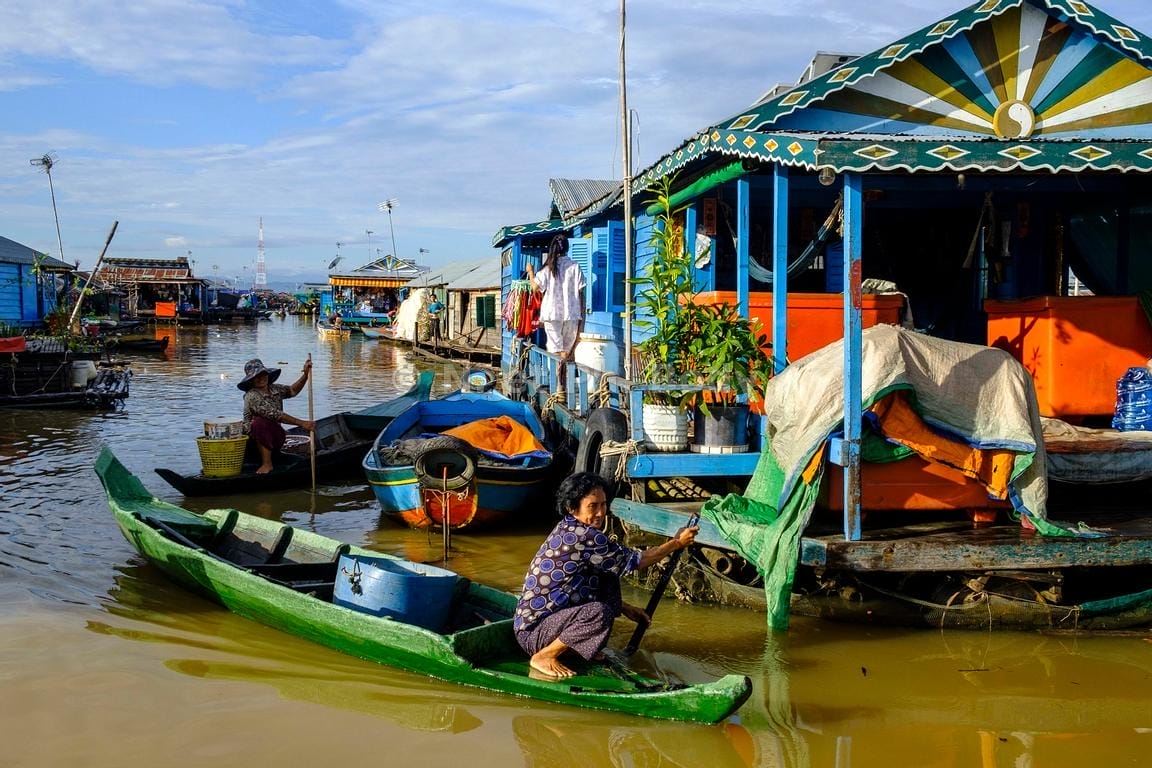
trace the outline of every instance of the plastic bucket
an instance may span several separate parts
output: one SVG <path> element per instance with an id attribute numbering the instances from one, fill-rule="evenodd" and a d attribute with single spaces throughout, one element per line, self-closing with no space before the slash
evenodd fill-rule
<path id="1" fill-rule="evenodd" d="M 386 617 L 434 631 L 442 631 L 447 623 L 458 578 L 456 573 L 434 566 L 391 558 L 342 555 L 339 560 L 338 570 L 333 599 L 336 604 L 376 616 Z"/>
<path id="2" fill-rule="evenodd" d="M 227 439 L 236 438 L 244 436 L 242 420 L 228 419 L 222 417 L 215 419 L 203 421 L 204 431 L 204 437 L 210 439 Z"/>
<path id="3" fill-rule="evenodd" d="M 580 336 L 574 352 L 574 361 L 579 364 L 604 373 L 622 374 L 621 353 L 619 347 L 611 337 L 597 334 L 585 333 Z"/>
<path id="4" fill-rule="evenodd" d="M 747 452 L 748 448 L 747 432 L 748 426 L 749 406 L 745 404 L 710 404 L 707 415 L 698 406 L 693 418 L 694 427 L 691 451 L 702 453 L 738 453 Z"/>
<path id="5" fill-rule="evenodd" d="M 80 360 L 71 362 L 72 387 L 77 388 L 86 388 L 90 382 L 97 377 L 97 369 L 95 363 L 90 360 Z"/>

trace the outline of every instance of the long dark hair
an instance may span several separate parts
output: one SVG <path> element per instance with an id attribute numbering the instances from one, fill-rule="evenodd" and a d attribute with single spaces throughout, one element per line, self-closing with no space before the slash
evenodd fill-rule
<path id="1" fill-rule="evenodd" d="M 554 277 L 557 273 L 559 258 L 567 253 L 569 249 L 569 244 L 566 235 L 561 233 L 555 235 L 552 239 L 548 247 L 547 256 L 545 266 Z"/>
<path id="2" fill-rule="evenodd" d="M 569 476 L 562 481 L 557 491 L 557 512 L 561 516 L 578 511 L 582 500 L 597 488 L 602 489 L 606 497 L 610 502 L 612 497 L 611 488 L 607 480 L 598 474 L 590 472 L 580 472 Z"/>

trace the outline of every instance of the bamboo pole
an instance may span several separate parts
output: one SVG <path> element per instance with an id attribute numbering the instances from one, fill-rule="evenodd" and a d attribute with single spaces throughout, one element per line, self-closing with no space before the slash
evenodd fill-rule
<path id="1" fill-rule="evenodd" d="M 71 333 L 86 291 L 93 279 L 100 266 L 119 223 L 117 219 L 113 224 L 107 236 L 106 241 L 95 265 L 91 271 L 83 287 L 80 291 L 70 317 L 67 328 Z"/>

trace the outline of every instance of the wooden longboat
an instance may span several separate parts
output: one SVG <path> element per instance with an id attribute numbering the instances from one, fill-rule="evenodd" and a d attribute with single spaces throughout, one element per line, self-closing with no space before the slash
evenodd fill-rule
<path id="1" fill-rule="evenodd" d="M 690 685 L 645 677 L 614 657 L 578 665 L 576 677 L 560 681 L 531 677 L 527 656 L 516 644 L 511 627 L 515 596 L 457 576 L 452 595 L 448 627 L 440 633 L 394 618 L 383 618 L 332 602 L 338 579 L 351 577 L 338 571 L 341 556 L 381 558 L 386 556 L 273 521 L 221 508 L 199 515 L 155 498 L 105 447 L 95 465 L 121 533 L 142 555 L 172 579 L 244 617 L 358 657 L 454 683 L 556 703 L 658 718 L 713 723 L 728 717 L 749 697 L 752 682 L 745 676 L 730 675 L 709 683 Z"/>
<path id="2" fill-rule="evenodd" d="M 433 371 L 423 371 L 414 386 L 401 395 L 357 412 L 343 412 L 319 419 L 313 437 L 317 441 L 316 462 L 316 479 L 324 482 L 355 475 L 359 470 L 364 453 L 372 444 L 374 438 L 394 417 L 416 403 L 429 398 L 434 375 Z M 203 474 L 183 474 L 167 468 L 155 468 L 156 473 L 185 496 L 214 496 L 308 487 L 312 476 L 312 464 L 308 443 L 304 440 L 301 451 L 285 452 L 276 458 L 273 471 L 265 474 L 255 473 L 259 461 L 247 458 L 241 473 L 229 477 L 211 476 Z M 307 437 L 308 432 L 297 426 L 287 430 L 290 439 L 294 436 Z"/>
<path id="3" fill-rule="evenodd" d="M 553 457 L 550 450 L 513 457 L 497 457 L 447 436 L 435 437 L 439 433 L 481 420 L 505 417 L 527 429 L 542 444 L 547 445 L 547 437 L 542 423 L 528 403 L 514 401 L 494 391 L 457 391 L 443 397 L 414 404 L 382 430 L 363 459 L 364 472 L 384 515 L 417 529 L 446 524 L 453 528 L 485 526 L 502 522 L 532 509 L 546 483 L 553 478 Z"/>

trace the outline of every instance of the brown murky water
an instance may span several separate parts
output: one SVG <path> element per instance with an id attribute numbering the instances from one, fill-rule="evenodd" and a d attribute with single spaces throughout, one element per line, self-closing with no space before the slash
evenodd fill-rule
<path id="1" fill-rule="evenodd" d="M 447 684 L 363 662 L 241 619 L 171 584 L 135 554 L 113 525 L 91 465 L 104 443 L 159 496 L 196 510 L 227 505 L 412 559 L 436 561 L 443 555 L 440 538 L 383 524 L 365 483 L 254 497 L 185 500 L 151 471 L 157 465 L 193 472 L 199 464 L 194 442 L 204 418 L 239 414 L 240 393 L 234 388 L 244 360 L 258 355 L 292 381 L 309 351 L 316 362 L 315 414 L 369 405 L 407 388 L 420 368 L 436 367 L 438 394 L 456 387 L 460 370 L 378 342 L 319 340 L 308 324 L 289 318 L 246 328 L 181 329 L 167 357 L 134 357 L 132 393 L 122 413 L 0 412 L 0 766 L 290 766 L 364 764 L 439 766 L 810 766 L 1146 766 L 1152 753 L 1152 644 L 1145 637 L 1073 638 L 1028 634 L 879 630 L 798 620 L 788 635 L 768 636 L 760 614 L 665 601 L 645 641 L 644 662 L 691 680 L 736 671 L 754 679 L 754 696 L 731 722 L 716 727 L 667 723 L 508 698 Z M 449 567 L 508 589 L 515 588 L 552 515 L 543 511 L 540 527 L 489 535 L 456 535 Z M 305 416 L 308 404 L 302 393 L 287 410 Z"/>

